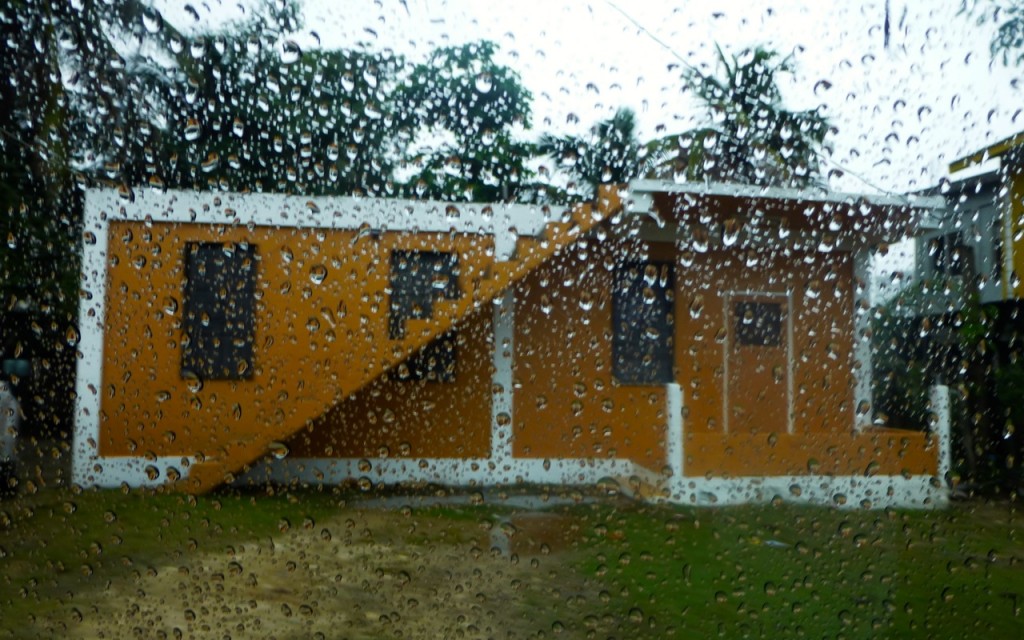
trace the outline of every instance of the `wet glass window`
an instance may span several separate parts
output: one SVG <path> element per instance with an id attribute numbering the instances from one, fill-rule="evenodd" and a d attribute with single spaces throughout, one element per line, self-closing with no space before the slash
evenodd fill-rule
<path id="1" fill-rule="evenodd" d="M 249 244 L 188 243 L 185 253 L 186 264 L 184 333 L 181 368 L 182 375 L 188 377 L 195 376 L 208 380 L 237 380 L 251 378 L 255 320 L 256 262 L 256 246 Z"/>
<path id="2" fill-rule="evenodd" d="M 1024 0 L 526 2 L 274 0 L 0 0 L 0 638 L 343 638 L 1024 637 L 1024 84 Z"/>
<path id="3" fill-rule="evenodd" d="M 779 346 L 781 342 L 782 314 L 782 306 L 777 303 L 753 302 L 745 301 L 735 303 L 735 326 L 736 344 L 740 346 Z"/>
<path id="4" fill-rule="evenodd" d="M 662 384 L 673 381 L 673 299 L 674 277 L 673 264 L 662 262 L 629 262 L 616 270 L 613 294 L 613 376 L 622 384 Z"/>
<path id="5" fill-rule="evenodd" d="M 432 251 L 396 251 L 391 254 L 390 271 L 391 296 L 389 322 L 389 337 L 394 340 L 404 338 L 406 331 L 406 320 L 411 319 L 432 318 L 435 301 L 458 299 L 460 292 L 458 285 L 458 256 L 452 253 Z"/>

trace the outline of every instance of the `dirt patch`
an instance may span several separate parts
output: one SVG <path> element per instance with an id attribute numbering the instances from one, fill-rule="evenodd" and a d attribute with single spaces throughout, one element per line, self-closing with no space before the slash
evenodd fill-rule
<path id="1" fill-rule="evenodd" d="M 570 518 L 531 513 L 481 521 L 473 518 L 419 517 L 401 512 L 351 511 L 322 522 L 302 522 L 270 538 L 227 544 L 217 549 L 197 549 L 163 566 L 145 569 L 96 591 L 78 594 L 68 614 L 66 637 L 77 638 L 169 637 L 174 638 L 382 638 L 516 638 L 551 632 L 556 621 L 545 618 L 545 601 L 553 609 L 568 597 L 587 597 L 587 580 L 565 572 L 560 555 L 571 552 Z"/>

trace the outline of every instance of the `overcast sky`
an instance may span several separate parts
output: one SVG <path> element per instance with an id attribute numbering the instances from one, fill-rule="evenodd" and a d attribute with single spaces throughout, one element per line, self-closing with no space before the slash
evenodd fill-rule
<path id="1" fill-rule="evenodd" d="M 891 0 L 891 36 L 888 48 L 883 47 L 884 2 L 746 1 L 630 2 L 524 0 L 514 3 L 476 2 L 468 0 L 392 0 L 366 1 L 310 0 L 304 3 L 305 26 L 292 38 L 312 47 L 314 30 L 324 48 L 354 47 L 389 48 L 418 61 L 437 46 L 489 38 L 501 46 L 500 61 L 516 69 L 534 96 L 535 131 L 578 132 L 624 105 L 637 110 L 644 139 L 700 125 L 702 114 L 681 90 L 680 60 L 708 71 L 714 70 L 716 43 L 731 54 L 759 44 L 795 55 L 798 73 L 783 87 L 788 106 L 798 109 L 820 106 L 836 126 L 834 163 L 849 174 L 833 187 L 853 191 L 910 191 L 934 185 L 944 174 L 949 161 L 1024 128 L 1024 118 L 1013 116 L 1022 102 L 1018 70 L 991 63 L 988 44 L 993 26 L 978 26 L 972 18 L 957 14 L 960 0 Z M 158 2 L 166 18 L 181 27 L 214 28 L 243 15 L 236 2 L 193 2 L 201 18 L 197 22 L 182 11 L 180 2 Z"/>

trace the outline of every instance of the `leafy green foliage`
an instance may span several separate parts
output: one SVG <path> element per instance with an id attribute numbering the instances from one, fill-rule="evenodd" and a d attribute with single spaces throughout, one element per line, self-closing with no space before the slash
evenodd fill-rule
<path id="1" fill-rule="evenodd" d="M 1020 64 L 1024 61 L 1024 4 L 1017 0 L 962 0 L 960 13 L 974 16 L 978 25 L 985 25 L 991 22 L 997 23 L 996 31 L 990 43 L 990 50 L 993 58 L 1001 58 L 1003 65 Z"/>
<path id="2" fill-rule="evenodd" d="M 600 184 L 625 183 L 646 174 L 649 168 L 645 147 L 637 139 L 636 114 L 629 108 L 620 108 L 611 118 L 599 122 L 592 127 L 587 136 L 556 136 L 549 134 L 542 135 L 537 147 L 538 152 L 553 160 L 557 166 L 575 178 L 578 183 L 574 187 L 588 197 L 592 197 Z"/>
<path id="3" fill-rule="evenodd" d="M 413 196 L 490 202 L 511 200 L 530 179 L 531 173 L 525 164 L 531 150 L 529 145 L 517 138 L 517 132 L 530 126 L 532 95 L 522 84 L 518 74 L 493 60 L 498 47 L 488 40 L 469 44 L 436 49 L 424 63 L 416 65 L 396 95 L 396 103 L 407 106 L 397 117 L 398 124 L 415 132 L 413 143 L 423 147 L 412 152 L 410 163 L 413 175 L 409 180 L 408 194 Z"/>
<path id="4" fill-rule="evenodd" d="M 389 88 L 401 61 L 391 55 L 355 51 L 278 52 L 256 38 L 230 38 L 202 57 L 190 70 L 184 93 L 177 96 L 179 105 L 169 111 L 167 133 L 173 137 L 165 147 L 167 174 L 155 171 L 150 180 L 167 186 L 324 194 L 388 194 L 396 138 Z"/>
<path id="5" fill-rule="evenodd" d="M 928 390 L 939 372 L 934 365 L 934 353 L 929 352 L 927 341 L 922 336 L 921 319 L 908 314 L 910 303 L 904 299 L 898 299 L 893 306 L 880 306 L 872 322 L 872 358 L 874 369 L 874 386 L 873 390 L 876 419 L 885 426 L 918 430 L 924 429 L 927 423 Z"/>
<path id="6" fill-rule="evenodd" d="M 683 79 L 705 109 L 707 124 L 679 135 L 670 136 L 651 144 L 652 155 L 658 157 L 658 173 L 663 177 L 682 177 L 688 180 L 706 180 L 765 185 L 802 187 L 820 182 L 820 154 L 826 150 L 825 140 L 830 131 L 830 123 L 816 110 L 792 111 L 785 108 L 779 86 L 779 75 L 793 72 L 793 55 L 780 59 L 777 52 L 758 47 L 729 57 L 718 48 L 718 61 L 724 76 L 707 75 L 692 67 L 685 71 Z"/>

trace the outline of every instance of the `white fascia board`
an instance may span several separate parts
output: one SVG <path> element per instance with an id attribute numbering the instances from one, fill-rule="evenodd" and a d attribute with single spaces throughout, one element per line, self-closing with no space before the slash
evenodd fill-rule
<path id="1" fill-rule="evenodd" d="M 106 220 L 121 220 L 184 223 L 247 225 L 300 228 L 344 229 L 369 228 L 382 231 L 479 233 L 501 235 L 513 230 L 519 235 L 540 236 L 546 223 L 556 218 L 551 209 L 538 205 L 490 203 L 453 203 L 434 201 L 328 196 L 313 197 L 265 193 L 237 193 L 137 190 L 132 198 L 121 197 L 115 190 L 93 189 L 86 192 L 87 207 L 105 213 Z"/>
<path id="2" fill-rule="evenodd" d="M 636 180 L 629 183 L 629 191 L 639 193 L 687 194 L 695 196 L 715 196 L 785 200 L 808 202 L 831 203 L 853 205 L 864 203 L 874 207 L 910 207 L 918 209 L 945 209 L 946 203 L 942 197 L 913 194 L 903 195 L 863 194 L 836 192 L 813 188 L 803 189 L 776 187 L 764 187 L 745 184 L 690 182 L 677 183 L 657 180 Z"/>

